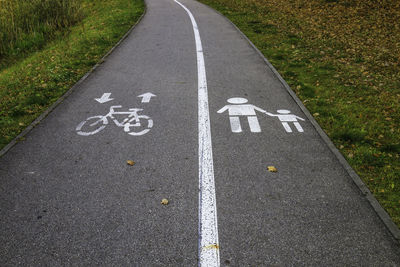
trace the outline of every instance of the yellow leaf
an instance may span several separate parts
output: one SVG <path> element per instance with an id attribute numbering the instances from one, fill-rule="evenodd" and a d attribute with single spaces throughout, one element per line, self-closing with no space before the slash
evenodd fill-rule
<path id="1" fill-rule="evenodd" d="M 127 160 L 127 164 L 131 166 L 132 166 L 136 163 L 135 162 L 131 160 Z"/>
<path id="2" fill-rule="evenodd" d="M 169 201 L 166 199 L 162 199 L 161 204 L 166 205 L 168 205 Z"/>
<path id="3" fill-rule="evenodd" d="M 273 172 L 277 172 L 277 169 L 273 166 L 268 166 L 268 171 Z"/>

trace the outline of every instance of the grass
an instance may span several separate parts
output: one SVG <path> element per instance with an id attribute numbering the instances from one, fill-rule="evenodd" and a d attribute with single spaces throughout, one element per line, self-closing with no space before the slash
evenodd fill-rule
<path id="1" fill-rule="evenodd" d="M 38 44 L 34 42 L 26 50 L 19 53 L 9 53 L 19 46 L 9 46 L 9 49 L 0 60 L 0 148 L 4 147 L 28 125 L 62 95 L 99 61 L 102 57 L 128 30 L 139 18 L 144 13 L 144 4 L 142 0 L 80 0 L 80 12 L 82 12 L 82 20 L 73 26 L 58 28 L 51 33 L 52 41 Z M 30 35 L 23 35 L 28 39 L 35 35 L 33 31 Z M 5 0 L 0 0 L 1 4 Z"/>
<path id="2" fill-rule="evenodd" d="M 15 57 L 20 54 L 25 54 L 40 47 L 46 43 L 46 40 L 51 39 L 58 31 L 69 27 L 80 21 L 83 17 L 81 6 L 81 1 L 77 0 L 66 0 L 62 1 L 54 0 L 32 0 L 28 1 L 18 0 L 0 0 L 0 56 L 11 56 Z"/>
<path id="3" fill-rule="evenodd" d="M 374 1 L 370 0 L 247 0 L 199 0 L 221 12 L 237 25 L 273 64 L 310 111 L 327 134 L 395 222 L 400 227 L 400 67 L 400 2 L 396 0 Z"/>

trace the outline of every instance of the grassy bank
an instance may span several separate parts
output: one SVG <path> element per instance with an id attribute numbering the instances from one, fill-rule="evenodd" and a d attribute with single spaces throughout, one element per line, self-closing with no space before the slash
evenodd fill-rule
<path id="1" fill-rule="evenodd" d="M 224 14 L 242 30 L 278 70 L 310 111 L 341 152 L 367 185 L 398 226 L 400 225 L 400 63 L 400 2 L 395 0 L 306 0 L 201 0 Z"/>
<path id="2" fill-rule="evenodd" d="M 81 6 L 81 0 L 66 0 L 62 1 L 54 0 L 32 0 L 28 1 L 18 0 L 4 0 L 0 2 L 0 57 L 9 56 L 15 57 L 21 54 L 26 54 L 44 45 L 48 39 L 52 39 L 57 32 L 73 25 L 80 21 L 83 17 Z"/>
<path id="3" fill-rule="evenodd" d="M 144 11 L 144 4 L 142 0 L 81 0 L 79 4 L 82 20 L 73 26 L 57 28 L 51 35 L 54 40 L 38 45 L 34 44 L 20 53 L 8 53 L 18 47 L 13 44 L 0 60 L 0 148 L 4 147 L 28 125 L 63 94 L 100 60 L 103 55 L 119 40 L 138 19 Z M 27 38 L 35 36 L 28 32 Z M 5 0 L 0 0 L 1 4 Z M 25 42 L 29 42 L 28 38 Z"/>

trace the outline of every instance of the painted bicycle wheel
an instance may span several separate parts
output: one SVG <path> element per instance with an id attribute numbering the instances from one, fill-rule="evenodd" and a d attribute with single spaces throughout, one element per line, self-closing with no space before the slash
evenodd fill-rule
<path id="1" fill-rule="evenodd" d="M 76 128 L 77 134 L 84 136 L 88 136 L 93 135 L 99 132 L 105 128 L 108 123 L 108 119 L 104 116 L 98 115 L 99 116 L 95 116 L 87 118 L 86 120 L 81 122 Z"/>
<path id="2" fill-rule="evenodd" d="M 149 132 L 153 125 L 153 120 L 148 116 L 144 115 L 140 115 L 135 118 L 133 118 L 124 125 L 124 130 L 129 134 L 134 136 L 138 136 L 143 135 Z"/>

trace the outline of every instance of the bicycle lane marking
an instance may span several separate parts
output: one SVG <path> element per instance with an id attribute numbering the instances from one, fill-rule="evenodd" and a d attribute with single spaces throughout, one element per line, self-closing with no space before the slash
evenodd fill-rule
<path id="1" fill-rule="evenodd" d="M 216 201 L 212 147 L 208 98 L 207 84 L 206 75 L 203 52 L 201 40 L 197 24 L 192 14 L 189 9 L 178 1 L 173 0 L 178 4 L 186 11 L 190 18 L 192 25 L 195 38 L 197 59 L 198 79 L 198 109 L 199 153 L 199 240 L 199 266 L 220 266 L 219 252 L 218 233 L 217 216 Z"/>
<path id="2" fill-rule="evenodd" d="M 137 114 L 145 109 L 141 108 L 129 108 L 125 111 L 116 111 L 114 110 L 122 108 L 122 105 L 113 105 L 109 107 L 109 112 L 105 115 L 97 115 L 90 117 L 83 121 L 79 123 L 76 129 L 77 134 L 83 136 L 89 136 L 94 135 L 98 133 L 104 129 L 108 125 L 109 120 L 115 123 L 116 127 L 121 127 L 128 134 L 134 136 L 140 136 L 148 133 L 153 126 L 153 121 L 151 117 L 141 114 Z M 93 98 L 101 104 L 114 100 L 114 98 L 110 98 L 111 93 L 105 93 L 99 98 Z M 138 97 L 142 98 L 142 103 L 149 103 L 151 98 L 157 96 L 149 92 L 138 96 Z M 125 115 L 128 116 L 121 121 L 114 116 L 117 115 Z"/>

